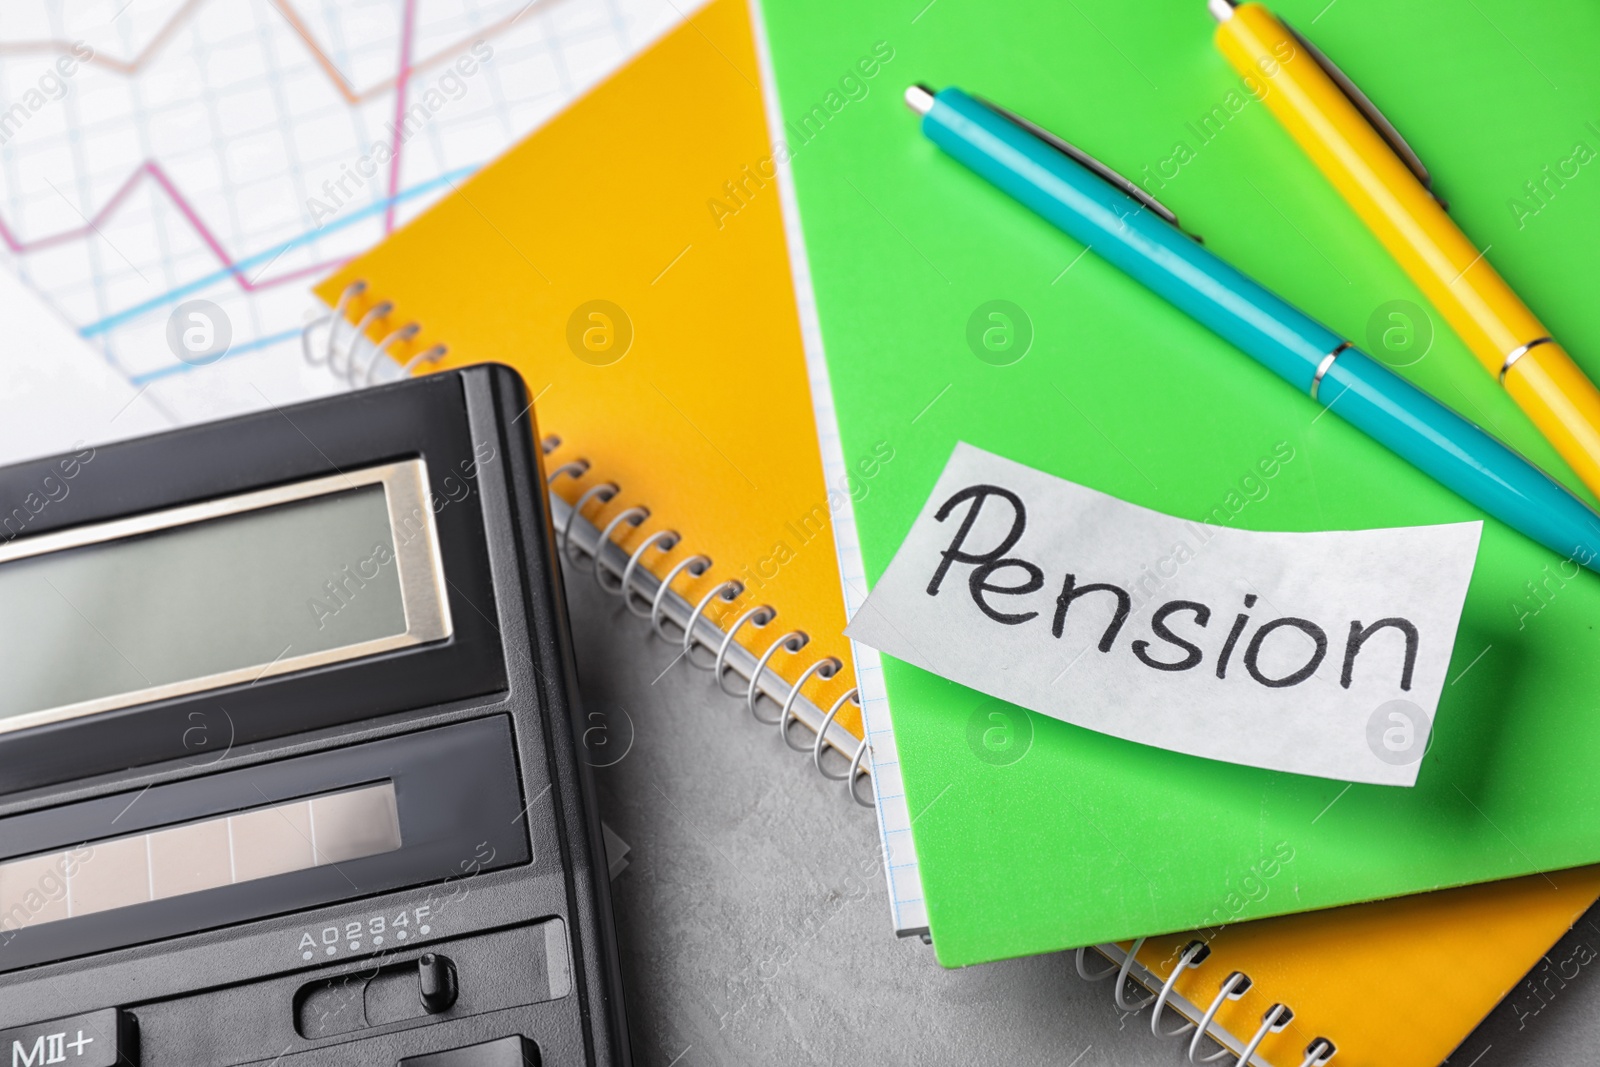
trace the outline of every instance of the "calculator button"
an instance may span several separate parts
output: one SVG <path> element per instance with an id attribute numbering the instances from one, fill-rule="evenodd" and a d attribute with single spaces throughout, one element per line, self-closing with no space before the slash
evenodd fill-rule
<path id="1" fill-rule="evenodd" d="M 0 1065 L 9 1063 L 15 1067 L 42 1067 L 47 1064 L 57 1067 L 126 1067 L 137 1063 L 132 1019 L 118 1009 L 104 1010 L 0 1031 Z"/>

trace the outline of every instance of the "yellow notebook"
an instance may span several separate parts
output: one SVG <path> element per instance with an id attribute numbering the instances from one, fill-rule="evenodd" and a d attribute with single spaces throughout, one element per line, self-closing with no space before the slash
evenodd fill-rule
<path id="1" fill-rule="evenodd" d="M 509 363 L 523 375 L 546 444 L 557 531 L 568 562 L 616 594 L 627 571 L 627 603 L 698 668 L 720 668 L 717 679 L 771 730 L 783 718 L 788 741 L 831 777 L 848 777 L 854 794 L 865 760 L 853 683 L 831 517 L 853 486 L 824 484 L 777 188 L 749 169 L 770 152 L 748 12 L 738 0 L 715 0 L 569 109 L 390 238 L 318 285 L 315 292 L 335 311 L 333 328 L 308 335 L 308 358 L 329 360 L 348 378 L 364 380 L 398 364 L 416 372 L 486 361 Z M 739 211 L 714 211 L 711 202 L 727 203 L 730 184 L 746 190 Z M 607 541 L 598 573 L 594 556 L 603 532 Z M 886 458 L 865 456 L 860 477 Z"/>
<path id="2" fill-rule="evenodd" d="M 1193 1021 L 1208 1020 L 1209 1037 L 1230 1050 L 1229 1064 L 1254 1041 L 1253 1063 L 1283 1067 L 1329 1063 L 1343 1067 L 1434 1067 L 1452 1053 L 1491 1009 L 1510 993 L 1600 894 L 1600 868 L 1587 867 L 1237 925 L 1097 948 L 1110 964 L 1079 957 L 1079 971 L 1089 978 L 1116 979 L 1119 971 L 1146 988 L 1142 991 L 1118 981 L 1119 1007 L 1139 1011 L 1163 1038 L 1186 1045 L 1194 1040 Z M 1551 962 L 1557 980 L 1572 978 L 1591 957 Z M 1542 1005 L 1544 995 L 1529 977 L 1533 1005 Z M 1197 1046 L 1202 1057 L 1216 1047 L 1204 1039 Z M 1159 1013 L 1153 1001 L 1171 984 Z"/>

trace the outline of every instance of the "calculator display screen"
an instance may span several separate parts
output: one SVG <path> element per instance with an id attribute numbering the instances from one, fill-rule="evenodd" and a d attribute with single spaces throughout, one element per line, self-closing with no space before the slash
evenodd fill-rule
<path id="1" fill-rule="evenodd" d="M 281 489 L 0 545 L 0 731 L 128 704 L 242 682 L 434 639 L 447 634 L 430 510 L 413 506 L 424 494 L 417 460 Z"/>

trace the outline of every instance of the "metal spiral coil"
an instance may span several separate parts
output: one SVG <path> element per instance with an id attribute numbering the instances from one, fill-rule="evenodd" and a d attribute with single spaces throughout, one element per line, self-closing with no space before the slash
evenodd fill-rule
<path id="1" fill-rule="evenodd" d="M 559 555 L 577 572 L 590 572 L 602 590 L 621 599 L 631 613 L 649 620 L 653 633 L 681 647 L 680 658 L 712 674 L 719 687 L 730 696 L 741 697 L 756 722 L 779 728 L 789 749 L 810 754 L 816 771 L 828 780 L 843 781 L 857 805 L 873 807 L 870 792 L 864 797 L 857 783 L 871 777 L 868 742 L 853 735 L 836 721 L 845 703 L 861 703 L 854 687 L 824 711 L 801 692 L 813 677 L 827 681 L 844 668 L 838 657 L 826 656 L 809 663 L 791 685 L 770 664 L 776 655 L 798 655 L 810 640 L 805 631 L 793 630 L 769 645 L 759 658 L 735 640 L 741 627 L 765 628 L 778 611 L 767 604 L 748 609 L 726 632 L 704 614 L 717 598 L 730 603 L 745 592 L 743 583 L 731 578 L 718 584 L 693 604 L 671 588 L 683 572 L 697 579 L 709 571 L 713 560 L 703 555 L 688 555 L 659 577 L 642 562 L 646 554 L 664 555 L 677 547 L 682 538 L 675 530 L 655 530 L 629 553 L 612 539 L 619 527 L 639 527 L 650 517 L 650 509 L 637 505 L 624 509 L 600 528 L 583 516 L 591 501 L 609 502 L 621 492 L 614 482 L 592 484 L 571 504 L 550 489 L 549 495 Z M 332 309 L 307 323 L 301 332 L 302 353 L 308 366 L 324 367 L 351 387 L 370 386 L 385 378 L 399 378 L 442 358 L 447 350 L 440 344 L 411 356 L 403 365 L 389 353 L 392 347 L 412 341 L 422 330 L 417 322 L 390 323 L 394 303 L 382 300 L 367 307 L 353 324 L 347 314 L 353 301 L 367 292 L 367 282 L 357 279 L 344 288 Z M 591 465 L 581 457 L 548 471 L 547 483 L 586 476 Z M 809 745 L 793 741 L 791 728 L 797 723 L 813 732 Z M 757 709 L 764 698 L 780 709 L 777 719 L 768 719 Z M 833 749 L 835 764 L 849 763 L 843 772 L 826 768 L 824 750 Z M 548 436 L 540 444 L 547 456 L 560 446 L 560 439 Z M 366 332 L 375 325 L 383 330 L 381 340 L 373 342 Z M 743 688 L 730 687 L 725 679 L 731 674 L 743 679 Z"/>
<path id="2" fill-rule="evenodd" d="M 1173 990 L 1181 973 L 1201 966 L 1211 954 L 1210 946 L 1198 939 L 1189 942 L 1165 981 L 1136 960 L 1145 939 L 1140 937 L 1126 950 L 1113 943 L 1077 949 L 1073 960 L 1078 974 L 1087 981 L 1100 981 L 1116 976 L 1113 998 L 1118 1008 L 1131 1014 L 1152 1006 L 1151 1032 L 1162 1040 L 1188 1036 L 1187 1060 L 1196 1066 L 1230 1059 L 1234 1067 L 1267 1067 L 1255 1054 L 1267 1035 L 1283 1031 L 1295 1017 L 1292 1008 L 1281 1002 L 1274 1002 L 1263 1015 L 1259 1025 L 1248 1040 L 1242 1041 L 1215 1021 L 1226 1002 L 1239 1000 L 1254 984 L 1248 974 L 1235 970 L 1222 979 L 1210 1003 L 1204 1007 L 1183 999 Z M 1334 1058 L 1337 1048 L 1330 1039 L 1316 1035 L 1306 1047 L 1299 1067 L 1322 1067 Z M 1161 1024 L 1168 1006 L 1189 1018 L 1169 1029 Z M 1091 950 L 1106 959 L 1108 966 L 1091 971 L 1086 956 Z M 1214 1052 L 1202 1055 L 1201 1040 L 1207 1036 L 1220 1047 Z M 1130 981 L 1145 990 L 1145 995 L 1130 1000 L 1126 987 Z"/>
<path id="3" fill-rule="evenodd" d="M 371 306 L 352 324 L 345 313 L 351 302 L 368 290 L 365 280 L 355 280 L 344 288 L 332 309 L 308 322 L 301 330 L 301 346 L 304 362 L 313 367 L 323 367 L 347 385 L 357 388 L 376 384 L 385 377 L 396 379 L 410 376 L 419 367 L 438 362 L 447 352 L 445 345 L 436 345 L 410 356 L 403 364 L 390 355 L 390 348 L 415 338 L 421 331 L 421 325 L 413 320 L 393 327 L 387 322 L 395 306 L 389 301 L 381 301 Z M 380 341 L 373 342 L 367 335 L 368 327 L 381 322 L 386 328 Z M 319 331 L 323 333 L 320 346 L 315 338 Z"/>
<path id="4" fill-rule="evenodd" d="M 811 660 L 790 683 L 771 666 L 776 657 L 800 655 L 811 639 L 803 630 L 791 630 L 766 645 L 758 657 L 736 641 L 741 628 L 765 629 L 777 616 L 776 608 L 761 603 L 744 610 L 726 630 L 707 617 L 706 610 L 714 601 L 733 602 L 746 592 L 744 583 L 732 578 L 714 584 L 693 603 L 672 588 L 683 573 L 699 579 L 711 571 L 714 561 L 702 554 L 687 554 L 659 577 L 641 563 L 648 553 L 662 555 L 678 546 L 682 538 L 675 530 L 656 530 L 629 552 L 612 540 L 613 532 L 625 526 L 639 527 L 651 512 L 641 504 L 628 507 L 598 526 L 582 514 L 593 501 L 610 502 L 622 491 L 612 482 L 591 485 L 571 503 L 551 491 L 554 526 L 560 533 L 561 551 L 582 570 L 591 573 L 604 592 L 622 598 L 630 612 L 650 620 L 651 632 L 679 648 L 679 658 L 711 674 L 725 694 L 741 699 L 752 717 L 765 726 L 782 729 L 784 742 L 793 750 L 809 754 L 817 772 L 830 780 L 845 781 L 853 799 L 864 807 L 872 807 L 871 795 L 864 796 L 857 783 L 872 774 L 865 757 L 870 747 L 836 722 L 845 703 L 859 704 L 859 694 L 853 687 L 824 711 L 802 692 L 813 677 L 826 681 L 843 670 L 843 663 L 833 655 Z M 579 458 L 551 470 L 549 482 L 580 478 L 590 472 L 589 461 Z M 829 769 L 823 758 L 827 748 L 849 765 L 844 772 Z M 792 736 L 797 722 L 813 734 L 810 743 L 798 743 Z M 764 699 L 779 708 L 777 718 L 769 718 L 758 709 Z M 547 455 L 559 444 L 547 438 L 542 447 Z M 742 679 L 742 687 L 728 684 L 729 674 Z"/>

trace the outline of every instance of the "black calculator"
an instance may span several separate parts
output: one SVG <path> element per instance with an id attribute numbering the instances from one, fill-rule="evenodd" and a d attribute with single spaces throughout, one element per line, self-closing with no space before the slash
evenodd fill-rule
<path id="1" fill-rule="evenodd" d="M 487 364 L 0 469 L 0 1067 L 224 1065 L 458 1067 L 605 1065 L 629 1063 L 602 841 L 589 777 L 575 738 L 576 680 L 532 413 L 518 374 Z"/>

